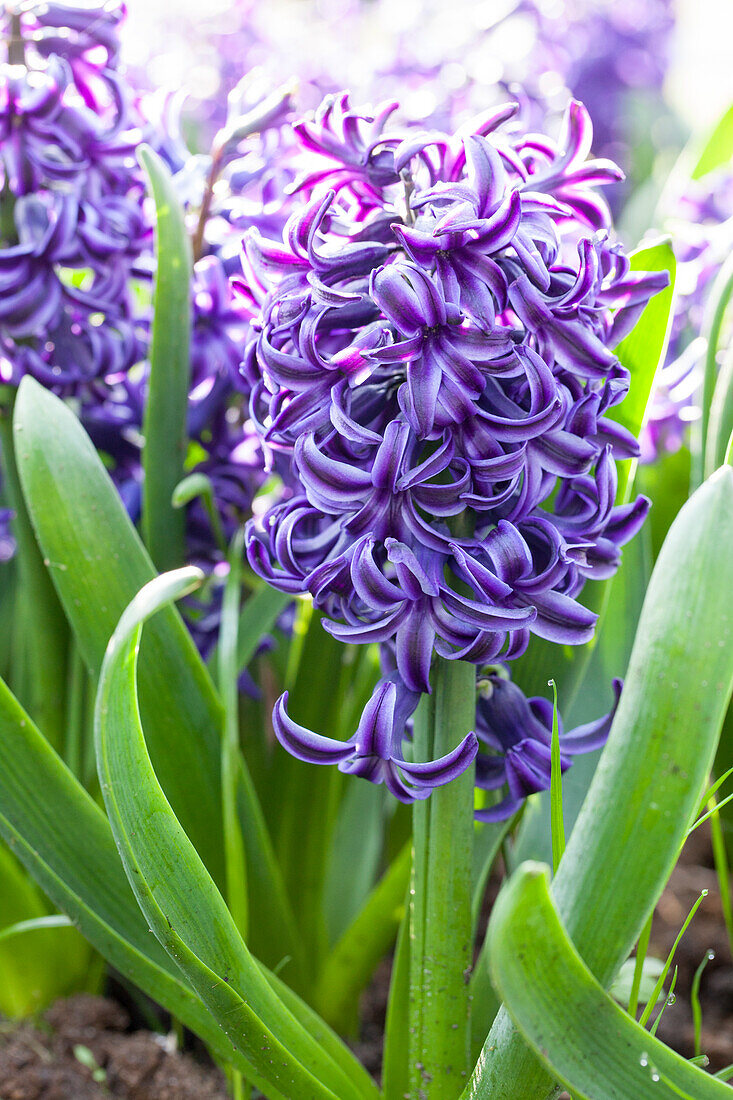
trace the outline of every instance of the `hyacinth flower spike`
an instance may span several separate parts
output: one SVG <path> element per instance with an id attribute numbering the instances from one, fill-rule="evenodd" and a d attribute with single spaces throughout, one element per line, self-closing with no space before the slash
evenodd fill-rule
<path id="1" fill-rule="evenodd" d="M 464 771 L 476 757 L 478 741 L 475 733 L 471 732 L 449 753 L 436 760 L 427 762 L 405 761 L 402 744 L 408 720 L 416 708 L 420 695 L 404 686 L 398 674 L 393 673 L 379 682 L 364 710 L 356 732 L 348 741 L 344 742 L 315 733 L 293 721 L 287 713 L 288 692 L 284 693 L 276 703 L 273 714 L 273 723 L 276 736 L 285 749 L 298 759 L 309 763 L 336 764 L 342 772 L 359 776 L 378 784 L 383 782 L 399 802 L 408 803 L 428 797 L 432 789 L 450 782 Z"/>

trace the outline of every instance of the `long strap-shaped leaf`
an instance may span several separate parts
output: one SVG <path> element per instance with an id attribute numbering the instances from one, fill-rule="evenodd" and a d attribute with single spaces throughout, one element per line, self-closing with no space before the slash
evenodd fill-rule
<path id="1" fill-rule="evenodd" d="M 130 883 L 150 927 L 236 1047 L 277 1095 L 317 1100 L 359 1100 L 364 1090 L 343 1072 L 284 1005 L 249 952 L 222 897 L 175 816 L 157 780 L 148 755 L 138 711 L 136 681 L 137 655 L 143 623 L 167 604 L 194 588 L 203 576 L 197 569 L 184 569 L 158 577 L 143 588 L 124 613 L 110 641 L 100 675 L 95 716 L 95 741 L 100 782 L 113 833 Z"/>
<path id="2" fill-rule="evenodd" d="M 94 677 L 98 677 L 107 642 L 127 605 L 156 572 L 91 441 L 68 406 L 27 376 L 19 388 L 14 420 L 16 456 L 26 504 L 50 574 L 86 664 Z M 139 677 L 139 702 L 148 745 L 156 772 L 179 819 L 217 883 L 224 880 L 220 799 L 220 742 L 223 714 L 213 683 L 175 607 L 159 613 L 145 631 Z M 252 905 L 252 945 L 267 964 L 274 965 L 287 955 L 299 960 L 301 951 L 295 923 L 264 824 L 245 765 L 240 790 L 244 840 L 256 903 Z"/>
<path id="3" fill-rule="evenodd" d="M 72 411 L 58 398 L 27 376 L 19 386 L 14 419 L 16 460 L 26 504 L 50 574 L 90 672 L 97 678 L 107 643 L 125 607 L 156 572 L 93 445 Z M 156 769 L 173 807 L 216 880 L 223 881 L 219 764 L 222 712 L 213 684 L 177 611 L 169 607 L 151 626 L 144 643 L 145 662 L 140 679 L 140 705 Z"/>
<path id="4" fill-rule="evenodd" d="M 28 707 L 56 748 L 62 747 L 64 731 L 64 708 L 67 679 L 68 627 L 36 541 L 20 488 L 12 435 L 12 400 L 7 408 L 0 408 L 0 447 L 4 485 L 13 514 L 12 528 L 17 545 L 17 563 L 20 586 L 18 592 L 24 612 L 23 619 L 23 634 L 19 640 L 28 654 L 27 666 L 29 694 Z"/>
<path id="5" fill-rule="evenodd" d="M 405 911 L 405 897 L 410 877 L 412 846 L 408 841 L 370 893 L 362 908 L 335 945 L 327 959 L 315 991 L 315 1001 L 326 1020 L 343 1030 L 343 1023 L 358 1004 L 360 994 L 366 988 L 378 964 L 393 944 Z"/>
<path id="6" fill-rule="evenodd" d="M 733 685 L 733 554 L 733 467 L 723 467 L 692 496 L 673 523 L 656 564 L 645 599 L 622 696 L 608 742 L 552 886 L 558 907 L 571 939 L 597 979 L 606 986 L 629 953 L 673 867 L 708 774 Z M 532 1100 L 546 1096 L 553 1086 L 550 1076 L 525 1045 L 504 1010 L 500 1012 L 486 1041 L 474 1076 L 495 1100 Z"/>
<path id="7" fill-rule="evenodd" d="M 53 901 L 112 965 L 200 1036 L 221 1062 L 233 1062 L 256 1082 L 256 1074 L 231 1043 L 150 931 L 124 874 L 107 818 L 62 762 L 5 686 L 0 680 L 0 834 Z M 364 1075 L 364 1096 L 369 1096 L 370 1082 L 351 1054 L 315 1014 L 263 967 L 267 980 L 286 1001 L 292 1011 L 347 1072 Z"/>
<path id="8" fill-rule="evenodd" d="M 586 967 L 566 933 L 549 891 L 549 869 L 543 864 L 523 863 L 498 897 L 489 926 L 492 977 L 523 1036 L 546 1065 L 581 1100 L 724 1100 L 730 1096 L 730 1088 L 683 1059 L 641 1027 L 613 1001 Z M 494 1100 L 497 1094 L 478 1087 L 469 1094 L 472 1100 Z"/>
<path id="9" fill-rule="evenodd" d="M 185 559 L 184 538 L 184 513 L 172 505 L 173 493 L 184 474 L 190 370 L 191 290 L 192 256 L 182 207 L 175 190 L 170 172 L 160 157 L 144 145 L 139 152 L 139 160 L 147 175 L 156 210 L 156 267 L 150 365 L 144 423 L 142 523 L 145 541 L 152 558 L 160 570 L 170 569 L 183 564 Z"/>

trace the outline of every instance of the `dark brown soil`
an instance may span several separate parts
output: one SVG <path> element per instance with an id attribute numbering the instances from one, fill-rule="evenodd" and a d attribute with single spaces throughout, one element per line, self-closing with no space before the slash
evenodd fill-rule
<path id="1" fill-rule="evenodd" d="M 112 1000 L 80 995 L 56 1003 L 45 1015 L 45 1029 L 27 1024 L 11 1028 L 6 1024 L 0 1032 L 0 1099 L 5 1100 L 108 1100 L 113 1097 L 129 1100 L 227 1100 L 224 1076 L 215 1068 L 200 1065 L 190 1055 L 179 1053 L 167 1036 L 145 1031 L 128 1032 L 130 1021 L 125 1010 Z"/>

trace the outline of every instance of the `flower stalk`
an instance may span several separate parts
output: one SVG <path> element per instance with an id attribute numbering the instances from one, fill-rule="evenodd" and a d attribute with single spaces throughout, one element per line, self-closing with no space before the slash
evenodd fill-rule
<path id="1" fill-rule="evenodd" d="M 417 800 L 413 807 L 414 851 L 410 907 L 409 1095 L 422 1100 L 452 1100 L 460 1094 L 468 1078 L 470 1053 L 470 1015 L 469 980 L 471 965 L 471 884 L 473 852 L 473 765 L 445 787 L 434 790 L 429 800 Z M 454 748 L 475 725 L 475 668 L 469 663 L 435 659 L 433 694 L 423 697 L 415 719 L 415 754 L 418 759 L 438 757 Z"/>

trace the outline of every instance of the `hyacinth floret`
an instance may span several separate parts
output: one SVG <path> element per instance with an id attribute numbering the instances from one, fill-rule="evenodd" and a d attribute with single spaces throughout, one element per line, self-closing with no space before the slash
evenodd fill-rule
<path id="1" fill-rule="evenodd" d="M 488 669 L 479 677 L 476 722 L 476 731 L 480 741 L 491 752 L 478 754 L 476 766 L 476 787 L 491 792 L 507 785 L 507 795 L 494 804 L 476 811 L 476 819 L 487 822 L 504 820 L 517 811 L 528 796 L 550 787 L 552 765 L 551 742 L 553 723 L 553 705 L 544 697 L 526 698 L 517 685 L 511 681 L 506 666 L 499 665 Z M 605 743 L 619 701 L 622 685 L 619 679 L 613 679 L 614 703 L 608 715 L 565 732 L 561 717 L 557 714 L 561 772 L 567 770 L 574 755 L 597 749 Z"/>
<path id="2" fill-rule="evenodd" d="M 393 688 L 412 697 L 429 691 L 432 655 L 476 663 L 507 662 L 524 652 L 532 634 L 563 644 L 582 644 L 592 636 L 596 617 L 577 600 L 586 579 L 610 577 L 620 562 L 620 548 L 641 526 L 649 503 L 643 498 L 617 506 L 616 460 L 638 454 L 637 441 L 612 418 L 629 385 L 628 373 L 611 350 L 632 326 L 649 297 L 665 284 L 666 275 L 631 272 L 628 258 L 611 236 L 609 211 L 596 188 L 621 177 L 612 163 L 588 159 L 593 134 L 587 113 L 577 101 L 569 104 L 559 142 L 520 131 L 512 105 L 490 111 L 455 135 L 393 128 L 394 104 L 361 114 L 340 94 L 295 128 L 305 147 L 305 167 L 297 187 L 302 198 L 277 243 L 252 230 L 246 239 L 243 266 L 248 296 L 259 304 L 258 333 L 243 366 L 252 382 L 251 410 L 271 463 L 289 458 L 294 493 L 248 527 L 248 558 L 255 572 L 285 592 L 310 593 L 328 631 L 348 643 L 378 642 L 394 656 Z M 275 733 L 290 751 L 329 763 L 359 758 L 359 739 L 337 749 L 292 722 L 283 697 L 274 710 Z M 364 755 L 383 762 L 359 773 L 386 782 L 385 746 L 398 769 L 411 752 L 406 728 Z M 458 757 L 466 767 L 477 749 L 473 733 L 461 745 Z M 432 785 L 448 777 L 448 764 L 429 773 Z"/>

